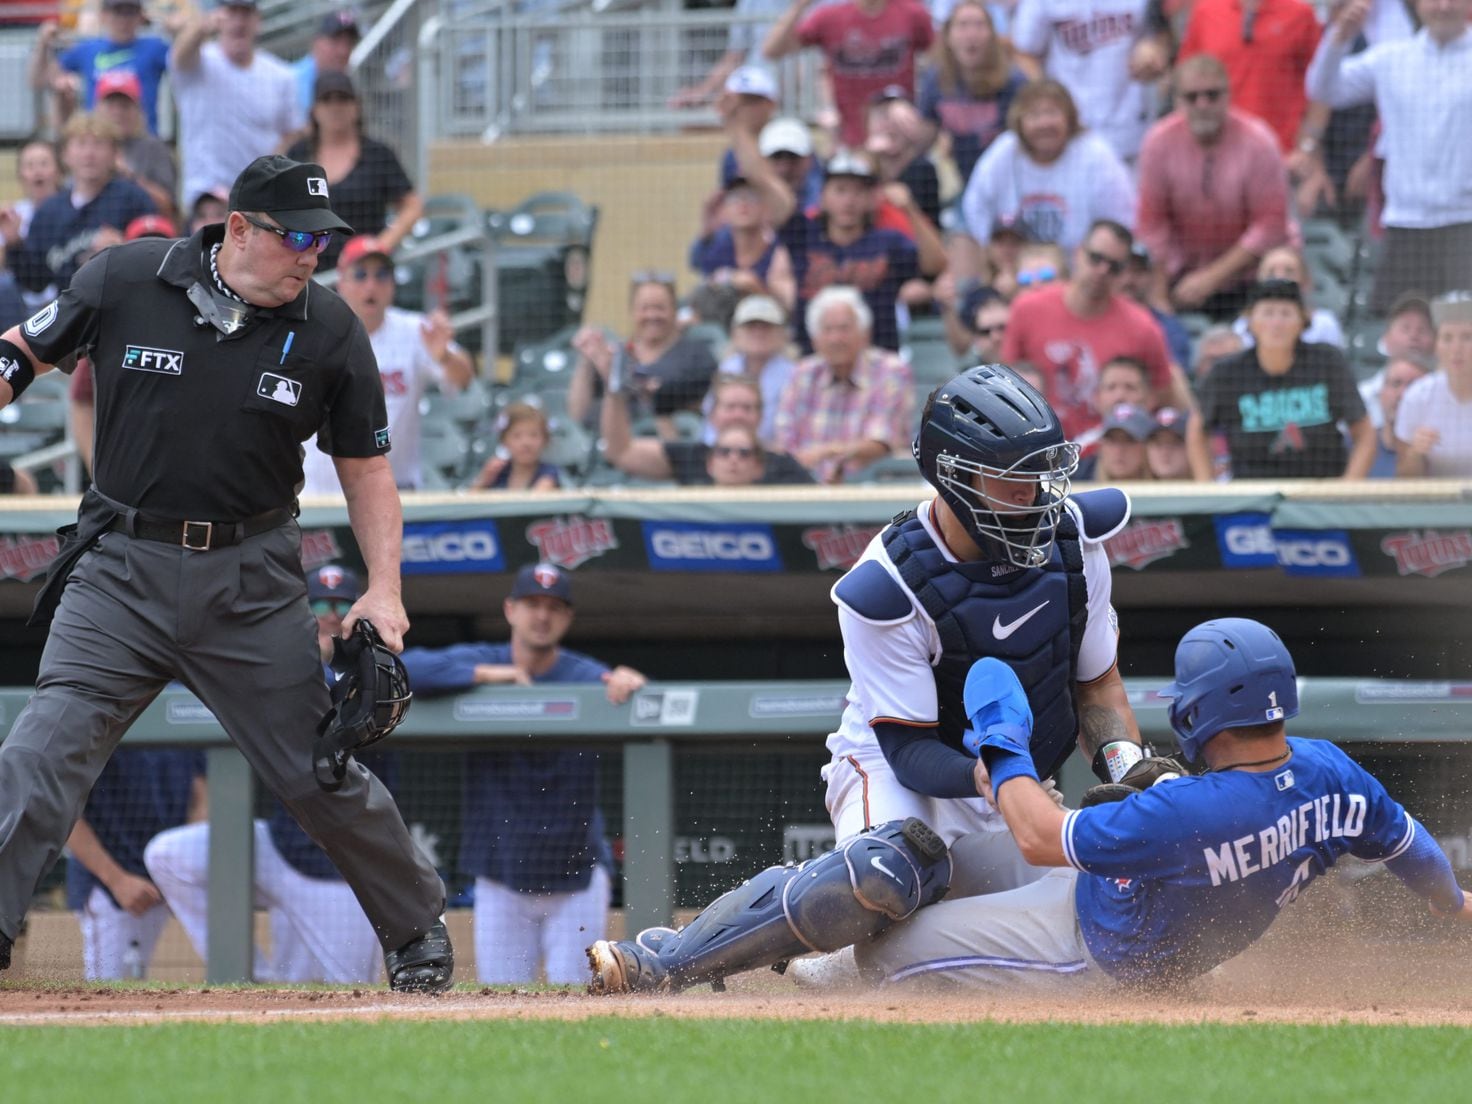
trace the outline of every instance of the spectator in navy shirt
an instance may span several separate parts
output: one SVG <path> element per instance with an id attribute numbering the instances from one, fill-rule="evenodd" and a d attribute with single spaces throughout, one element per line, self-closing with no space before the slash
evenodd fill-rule
<path id="1" fill-rule="evenodd" d="M 727 184 L 720 209 L 722 224 L 692 244 L 689 263 L 708 283 L 730 286 L 745 294 L 769 295 L 789 311 L 795 300 L 795 286 L 790 253 L 778 239 L 767 217 L 760 192 L 742 177 L 735 177 Z"/>
<path id="2" fill-rule="evenodd" d="M 78 106 L 87 111 L 94 109 L 96 80 L 105 72 L 124 70 L 136 74 L 141 86 L 143 106 L 149 133 L 158 134 L 157 106 L 159 86 L 166 68 L 169 44 L 157 36 L 138 36 L 145 20 L 140 0 L 102 0 L 100 13 L 104 35 L 80 39 L 57 55 L 55 51 L 61 28 L 53 21 L 42 26 L 32 57 L 30 71 L 32 87 L 38 91 L 49 89 L 59 94 L 62 120 Z"/>
<path id="3" fill-rule="evenodd" d="M 575 984 L 586 980 L 585 946 L 604 935 L 611 892 L 611 857 L 598 804 L 598 756 L 579 750 L 514 751 L 468 753 L 464 778 L 460 861 L 463 872 L 475 876 L 474 927 L 478 981 L 494 984 L 531 982 L 541 962 L 549 984 Z M 643 675 L 629 667 L 613 667 L 560 646 L 574 618 L 569 577 L 555 565 L 544 563 L 522 567 L 502 608 L 512 631 L 508 644 L 472 643 L 437 649 L 407 648 L 402 656 L 416 693 L 467 691 L 482 685 L 530 686 L 545 683 L 604 683 L 609 702 L 623 704 L 646 683 Z"/>
<path id="4" fill-rule="evenodd" d="M 962 182 L 968 180 L 976 163 L 990 143 L 1006 131 L 1010 103 L 1027 78 L 1013 63 L 1007 43 L 997 34 L 988 6 L 978 0 L 960 0 L 946 19 L 942 29 L 936 64 L 922 72 L 916 106 L 931 128 L 931 138 L 942 132 L 948 137 L 949 152 Z"/>
<path id="5" fill-rule="evenodd" d="M 108 246 L 122 242 L 124 229 L 138 216 L 155 213 L 155 206 L 141 187 L 116 175 L 121 136 L 112 123 L 96 114 L 79 114 L 70 119 L 64 131 L 63 162 L 71 174 L 70 185 L 44 202 L 35 213 L 26 239 L 10 256 L 10 266 L 22 288 L 38 292 L 50 286 L 63 291 L 81 264 Z"/>
<path id="6" fill-rule="evenodd" d="M 940 247 L 938 256 L 930 249 L 923 258 L 918 249 L 928 244 L 924 237 L 914 242 L 897 230 L 875 227 L 874 214 L 881 195 L 872 162 L 860 155 L 841 152 L 827 164 L 820 214 L 807 218 L 805 240 L 794 260 L 798 279 L 798 337 L 805 351 L 812 350 L 803 320 L 807 302 L 828 286 L 845 285 L 859 289 L 873 313 L 872 345 L 898 351 L 900 338 L 897 308 L 904 283 L 922 275 L 937 275 L 945 266 L 944 250 L 936 237 L 932 244 Z M 905 202 L 895 204 L 916 220 L 924 218 L 903 185 L 890 185 L 892 196 Z"/>
<path id="7" fill-rule="evenodd" d="M 471 489 L 514 490 L 542 491 L 559 489 L 562 485 L 562 473 L 558 467 L 543 460 L 542 454 L 549 444 L 551 435 L 549 420 L 544 410 L 525 402 L 512 402 L 502 411 L 496 422 L 499 445 L 494 455 L 487 460 L 471 484 Z"/>

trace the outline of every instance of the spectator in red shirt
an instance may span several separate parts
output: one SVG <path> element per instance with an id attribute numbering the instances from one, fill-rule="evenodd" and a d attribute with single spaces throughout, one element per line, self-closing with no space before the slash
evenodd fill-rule
<path id="1" fill-rule="evenodd" d="M 1296 148 L 1308 101 L 1303 82 L 1320 38 L 1320 27 L 1313 7 L 1301 0 L 1196 0 L 1178 55 L 1178 62 L 1201 54 L 1217 58 L 1227 70 L 1232 105 L 1264 121 L 1275 133 L 1280 151 L 1286 156 Z"/>
<path id="2" fill-rule="evenodd" d="M 1227 73 L 1219 60 L 1200 54 L 1178 67 L 1175 84 L 1182 108 L 1157 123 L 1146 136 L 1140 159 L 1138 233 L 1158 264 L 1156 300 L 1159 305 L 1207 313 L 1217 320 L 1229 320 L 1241 311 L 1260 256 L 1287 239 L 1287 182 L 1276 140 L 1265 124 L 1231 106 Z"/>
<path id="3" fill-rule="evenodd" d="M 1130 255 L 1132 236 L 1123 225 L 1102 219 L 1092 226 L 1075 258 L 1073 277 L 1065 284 L 1053 284 L 1035 292 L 1020 295 L 1013 304 L 1003 344 L 1002 359 L 1008 365 L 1024 359 L 1040 367 L 1046 382 L 1045 394 L 1072 440 L 1101 421 L 1093 403 L 1102 365 L 1117 357 L 1130 356 L 1147 366 L 1154 405 L 1189 405 L 1183 381 L 1173 379 L 1161 331 L 1147 312 L 1119 292 L 1118 287 Z"/>
<path id="4" fill-rule="evenodd" d="M 934 38 L 933 24 L 926 8 L 912 0 L 841 0 L 808 13 L 815 0 L 794 0 L 769 33 L 762 50 L 767 59 L 776 60 L 809 46 L 821 47 L 826 59 L 840 122 L 840 143 L 851 149 L 862 149 L 866 136 L 866 109 L 872 97 L 889 85 L 898 85 L 913 99 L 916 87 L 916 57 L 928 49 Z"/>

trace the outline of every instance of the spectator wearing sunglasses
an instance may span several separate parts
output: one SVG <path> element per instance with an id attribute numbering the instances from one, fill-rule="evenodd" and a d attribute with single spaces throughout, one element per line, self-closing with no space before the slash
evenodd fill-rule
<path id="1" fill-rule="evenodd" d="M 274 54 L 257 48 L 262 19 L 256 0 L 227 0 L 214 10 L 195 12 L 185 21 L 173 43 L 169 61 L 171 87 L 179 110 L 179 148 L 183 180 L 182 197 L 184 208 L 191 207 L 200 194 L 236 178 L 253 159 L 275 153 L 304 124 L 297 101 L 295 76 L 289 66 Z"/>
<path id="2" fill-rule="evenodd" d="M 138 185 L 117 176 L 117 163 L 121 136 L 112 123 L 97 113 L 83 113 L 72 116 L 64 130 L 62 160 L 70 175 L 69 186 L 47 199 L 35 212 L 27 237 L 8 254 L 9 266 L 21 288 L 36 293 L 65 290 L 80 266 L 102 249 L 123 241 L 123 230 L 138 216 L 156 212 L 152 200 Z"/>
<path id="3" fill-rule="evenodd" d="M 750 486 L 761 482 L 765 467 L 764 451 L 756 433 L 748 426 L 733 424 L 720 432 L 707 457 L 707 471 L 711 484 L 718 486 Z"/>
<path id="4" fill-rule="evenodd" d="M 1016 298 L 1001 351 L 1004 364 L 1024 358 L 1038 366 L 1046 379 L 1045 395 L 1061 419 L 1068 438 L 1075 439 L 1102 421 L 1094 401 L 1104 365 L 1118 357 L 1131 357 L 1146 366 L 1151 392 L 1147 405 L 1189 405 L 1184 377 L 1173 376 L 1161 331 L 1152 318 L 1119 289 L 1130 254 L 1133 237 L 1123 225 L 1102 219 L 1091 227 L 1076 256 L 1071 279 Z"/>
<path id="5" fill-rule="evenodd" d="M 381 239 L 359 234 L 342 247 L 337 291 L 366 329 L 383 384 L 392 449 L 388 457 L 396 485 L 401 489 L 415 489 L 423 481 L 420 460 L 420 401 L 429 390 L 437 388 L 456 393 L 467 385 L 475 374 L 471 356 L 454 341 L 449 319 L 442 309 L 426 315 L 393 307 L 395 280 L 389 249 Z M 307 444 L 304 462 L 305 494 L 342 494 L 333 460 L 313 440 Z"/>
<path id="6" fill-rule="evenodd" d="M 363 133 L 362 106 L 351 78 L 346 73 L 327 71 L 318 76 L 307 137 L 294 144 L 286 154 L 294 160 L 321 164 L 326 171 L 334 211 L 359 233 L 376 237 L 390 254 L 410 231 L 423 210 L 423 203 L 393 149 Z M 338 262 L 338 247 L 331 245 L 320 260 L 319 269 L 332 269 Z"/>
<path id="7" fill-rule="evenodd" d="M 1180 108 L 1155 125 L 1146 137 L 1140 160 L 1139 235 L 1157 263 L 1156 284 L 1151 299 L 1157 307 L 1206 313 L 1216 321 L 1230 321 L 1243 309 L 1259 260 L 1268 250 L 1287 240 L 1287 182 L 1276 138 L 1266 124 L 1232 106 L 1227 73 L 1219 60 L 1200 54 L 1183 63 L 1174 75 Z"/>
<path id="8" fill-rule="evenodd" d="M 170 46 L 162 37 L 139 35 L 146 20 L 140 0 L 102 0 L 100 18 L 103 34 L 80 39 L 57 54 L 60 26 L 55 22 L 47 22 L 41 28 L 32 57 L 30 73 L 33 89 L 57 92 L 63 106 L 62 121 L 77 107 L 90 111 L 96 106 L 96 81 L 106 72 L 134 73 L 140 83 L 142 103 L 149 133 L 158 134 L 157 106 L 159 86 L 165 70 Z"/>
<path id="9" fill-rule="evenodd" d="M 979 285 L 968 290 L 959 303 L 954 318 L 955 326 L 948 325 L 948 333 L 953 351 L 976 364 L 996 363 L 1001 361 L 1001 349 L 1010 315 L 1010 304 L 996 289 L 985 285 Z M 959 329 L 959 338 L 949 333 L 951 329 Z M 948 316 L 948 324 L 953 320 Z"/>

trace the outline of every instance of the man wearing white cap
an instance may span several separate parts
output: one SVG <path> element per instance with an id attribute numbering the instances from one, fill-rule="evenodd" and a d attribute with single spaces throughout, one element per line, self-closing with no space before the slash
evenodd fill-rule
<path id="1" fill-rule="evenodd" d="M 732 351 L 720 362 L 718 373 L 757 380 L 762 394 L 762 416 L 757 432 L 764 445 L 772 439 L 777 406 L 783 388 L 797 366 L 788 355 L 789 332 L 786 313 L 778 302 L 767 296 L 755 295 L 744 298 L 738 305 L 733 316 L 731 333 Z M 715 427 L 707 420 L 702 439 L 709 445 L 714 444 L 717 434 Z M 704 410 L 708 420 L 714 399 L 707 397 Z"/>

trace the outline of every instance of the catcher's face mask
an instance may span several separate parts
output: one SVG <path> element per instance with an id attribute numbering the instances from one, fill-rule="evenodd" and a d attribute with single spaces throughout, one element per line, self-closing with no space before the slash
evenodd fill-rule
<path id="1" fill-rule="evenodd" d="M 313 757 L 314 773 L 321 788 L 334 791 L 341 785 L 351 753 L 385 738 L 403 721 L 412 699 L 407 670 L 400 659 L 384 645 L 370 622 L 360 619 L 348 639 L 336 639 L 331 667 L 340 676 L 332 688 L 332 705 L 320 723 Z"/>

